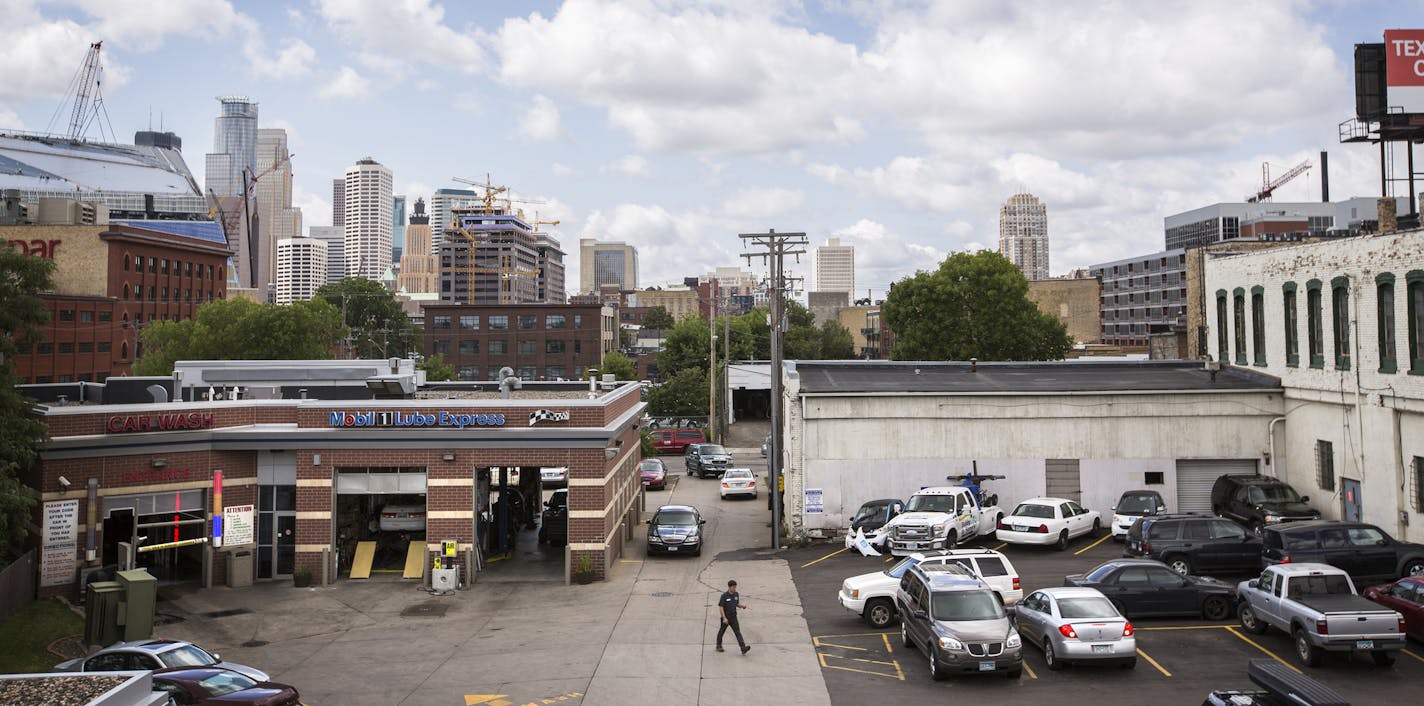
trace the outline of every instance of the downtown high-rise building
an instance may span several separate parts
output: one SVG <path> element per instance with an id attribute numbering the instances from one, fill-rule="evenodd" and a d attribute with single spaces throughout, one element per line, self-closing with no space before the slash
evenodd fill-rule
<path id="1" fill-rule="evenodd" d="M 343 220 L 346 270 L 347 276 L 362 277 L 379 282 L 392 266 L 392 238 L 393 178 L 392 171 L 369 156 L 347 168 L 344 178 Z"/>
<path id="2" fill-rule="evenodd" d="M 1000 223 L 999 252 L 1016 265 L 1028 281 L 1049 279 L 1049 237 L 1045 205 L 1036 197 L 1026 192 L 1011 196 L 1000 209 Z"/>
<path id="3" fill-rule="evenodd" d="M 816 247 L 813 254 L 813 283 L 812 292 L 836 292 L 851 295 L 855 291 L 854 246 L 841 244 L 839 238 L 830 238 L 825 245 Z"/>
<path id="4" fill-rule="evenodd" d="M 435 191 L 430 201 L 430 226 L 432 238 L 431 253 L 436 254 L 444 242 L 444 232 L 454 221 L 451 215 L 452 209 L 461 209 L 481 207 L 485 204 L 483 198 L 473 190 L 441 188 Z"/>
<path id="5" fill-rule="evenodd" d="M 622 242 L 613 242 L 601 241 L 591 238 L 581 238 L 580 243 L 580 282 L 579 293 L 584 294 L 595 293 L 607 286 L 612 286 L 621 291 L 630 291 L 637 289 L 638 273 L 638 261 L 636 247 Z"/>
<path id="6" fill-rule="evenodd" d="M 425 203 L 423 199 L 417 198 L 406 229 L 407 246 L 402 251 L 396 289 L 409 294 L 425 293 L 429 294 L 438 292 L 439 271 L 437 258 L 430 253 L 431 230 L 429 225 L 430 217 L 425 211 Z"/>
<path id="7" fill-rule="evenodd" d="M 212 152 L 206 155 L 205 172 L 205 191 L 218 198 L 242 196 L 246 183 L 244 178 L 250 178 L 256 174 L 258 138 L 258 104 L 243 96 L 228 95 L 216 98 L 220 103 L 220 113 L 214 123 L 214 147 Z"/>
<path id="8" fill-rule="evenodd" d="M 336 227 L 340 227 L 344 226 L 344 217 L 345 183 L 344 179 L 333 179 L 332 188 L 332 225 Z"/>
<path id="9" fill-rule="evenodd" d="M 327 283 L 336 283 L 343 279 L 346 274 L 344 227 L 338 226 L 313 226 L 309 229 L 309 237 L 326 242 L 327 262 Z"/>
<path id="10" fill-rule="evenodd" d="M 275 303 L 281 305 L 290 304 L 297 301 L 308 301 L 314 297 L 318 288 L 327 283 L 327 246 L 324 241 L 308 237 L 280 239 L 277 243 L 275 297 Z"/>
<path id="11" fill-rule="evenodd" d="M 292 204 L 292 173 L 286 131 L 282 129 L 259 129 L 256 168 L 253 186 L 257 227 L 255 232 L 260 239 L 257 250 L 256 272 L 259 294 L 264 292 L 275 295 L 275 286 L 277 279 L 274 255 L 277 243 L 282 240 L 300 238 L 303 232 L 302 211 Z"/>
<path id="12" fill-rule="evenodd" d="M 405 195 L 394 195 L 393 199 L 392 216 L 392 254 L 393 262 L 399 262 L 406 242 L 407 216 L 407 200 Z"/>

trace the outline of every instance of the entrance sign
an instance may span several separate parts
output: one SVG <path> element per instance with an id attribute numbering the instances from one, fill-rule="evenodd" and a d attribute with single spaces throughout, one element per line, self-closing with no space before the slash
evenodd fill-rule
<path id="1" fill-rule="evenodd" d="M 79 500 L 75 499 L 45 503 L 42 523 L 41 586 L 65 585 L 73 582 L 76 563 L 77 535 Z"/>

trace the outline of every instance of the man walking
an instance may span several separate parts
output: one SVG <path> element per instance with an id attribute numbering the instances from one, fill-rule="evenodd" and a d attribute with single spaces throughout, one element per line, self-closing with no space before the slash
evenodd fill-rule
<path id="1" fill-rule="evenodd" d="M 728 580 L 727 591 L 722 594 L 719 600 L 719 610 L 721 617 L 721 624 L 716 637 L 716 649 L 719 653 L 724 651 L 722 643 L 724 634 L 730 627 L 740 647 L 742 654 L 746 654 L 752 647 L 744 641 L 738 622 L 738 611 L 748 609 L 741 605 L 736 580 Z"/>

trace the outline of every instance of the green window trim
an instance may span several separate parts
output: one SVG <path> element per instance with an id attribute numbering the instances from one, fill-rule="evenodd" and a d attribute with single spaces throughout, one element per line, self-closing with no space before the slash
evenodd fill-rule
<path id="1" fill-rule="evenodd" d="M 1252 287 L 1250 291 L 1251 303 L 1251 331 L 1253 359 L 1253 364 L 1257 366 L 1267 366 L 1267 360 L 1265 343 L 1264 302 L 1264 287 L 1258 285 Z"/>
<path id="2" fill-rule="evenodd" d="M 1380 362 L 1378 372 L 1388 374 L 1398 373 L 1396 330 L 1397 325 L 1394 287 L 1395 277 L 1390 273 L 1382 273 L 1376 276 L 1376 301 L 1377 341 Z"/>
<path id="3" fill-rule="evenodd" d="M 1228 294 L 1225 289 L 1216 291 L 1217 303 L 1217 361 L 1226 362 L 1229 358 L 1228 306 L 1227 302 Z"/>
<path id="4" fill-rule="evenodd" d="M 1235 353 L 1234 360 L 1235 364 L 1243 366 L 1247 365 L 1246 340 L 1245 290 L 1239 287 L 1234 289 L 1232 294 L 1233 314 L 1233 338 L 1235 345 Z"/>
<path id="5" fill-rule="evenodd" d="M 1299 351 L 1297 285 L 1293 282 L 1288 282 L 1283 285 L 1283 323 L 1285 338 L 1286 363 L 1288 367 L 1298 367 L 1300 362 Z"/>
<path id="6" fill-rule="evenodd" d="M 1414 270 L 1406 274 L 1406 310 L 1407 314 L 1409 370 L 1409 375 L 1424 375 L 1424 270 Z"/>
<path id="7" fill-rule="evenodd" d="M 1350 307 L 1349 303 L 1350 289 L 1349 277 L 1339 276 L 1331 279 L 1332 343 L 1335 369 L 1340 370 L 1350 370 L 1352 361 L 1350 346 Z"/>
<path id="8" fill-rule="evenodd" d="M 1320 280 L 1314 279 L 1307 282 L 1307 329 L 1309 364 L 1311 368 L 1324 369 L 1324 354 L 1322 298 L 1322 284 Z"/>

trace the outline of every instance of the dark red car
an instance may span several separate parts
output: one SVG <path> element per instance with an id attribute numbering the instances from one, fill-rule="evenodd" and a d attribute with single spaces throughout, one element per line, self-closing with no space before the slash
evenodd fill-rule
<path id="1" fill-rule="evenodd" d="M 1366 598 L 1398 612 L 1405 617 L 1407 635 L 1417 640 L 1424 641 L 1424 577 L 1405 577 L 1392 583 L 1368 588 L 1362 593 Z"/>
<path id="2" fill-rule="evenodd" d="M 662 490 L 666 488 L 666 481 L 667 471 L 665 463 L 660 458 L 649 458 L 641 461 L 638 468 L 642 485 L 651 490 Z"/>
<path id="3" fill-rule="evenodd" d="M 694 443 L 703 443 L 707 441 L 702 429 L 687 428 L 685 429 L 658 429 L 650 431 L 654 446 L 659 454 L 683 453 L 688 445 Z"/>
<path id="4" fill-rule="evenodd" d="M 173 702 L 181 706 L 193 705 L 198 706 L 301 706 L 300 696 L 293 686 L 271 682 L 258 682 L 238 672 L 214 667 L 190 668 L 183 667 L 155 671 L 152 677 L 154 690 L 168 693 Z"/>

